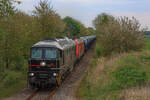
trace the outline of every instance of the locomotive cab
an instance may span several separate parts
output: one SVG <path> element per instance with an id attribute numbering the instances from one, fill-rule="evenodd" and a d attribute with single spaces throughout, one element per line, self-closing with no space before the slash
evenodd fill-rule
<path id="1" fill-rule="evenodd" d="M 60 54 L 60 50 L 59 50 L 56 48 L 47 48 L 43 47 L 45 48 L 39 47 L 33 47 L 32 49 L 31 47 L 31 52 L 29 62 L 29 73 L 28 71 L 29 84 L 33 86 L 35 85 L 38 86 L 44 85 L 45 87 L 45 83 L 47 85 L 52 84 L 56 84 L 56 78 L 59 74 L 59 60 L 62 60 L 60 59 L 59 58 Z"/>

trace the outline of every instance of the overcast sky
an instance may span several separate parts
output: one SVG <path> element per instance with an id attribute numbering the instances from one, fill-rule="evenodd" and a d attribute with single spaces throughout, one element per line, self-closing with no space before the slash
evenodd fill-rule
<path id="1" fill-rule="evenodd" d="M 150 31 L 150 0 L 50 0 L 52 3 L 54 10 L 61 15 L 62 18 L 66 16 L 70 16 L 80 21 L 87 26 L 92 26 L 92 20 L 99 14 L 103 12 L 111 14 L 115 16 L 127 16 L 131 18 L 133 16 L 137 18 L 144 27 L 147 26 L 149 29 Z M 36 6 L 40 0 L 19 0 L 23 3 L 18 7 L 22 10 L 28 13 L 32 13 L 31 12 L 34 8 L 35 4 Z"/>

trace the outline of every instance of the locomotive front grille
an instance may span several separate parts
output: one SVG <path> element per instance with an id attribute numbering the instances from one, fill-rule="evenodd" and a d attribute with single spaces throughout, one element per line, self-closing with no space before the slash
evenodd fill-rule
<path id="1" fill-rule="evenodd" d="M 46 67 L 31 67 L 30 70 L 33 71 L 47 71 L 51 69 L 52 68 Z"/>
<path id="2" fill-rule="evenodd" d="M 40 74 L 39 73 L 39 78 L 48 78 L 50 76 L 47 74 L 42 74 L 44 73 Z"/>

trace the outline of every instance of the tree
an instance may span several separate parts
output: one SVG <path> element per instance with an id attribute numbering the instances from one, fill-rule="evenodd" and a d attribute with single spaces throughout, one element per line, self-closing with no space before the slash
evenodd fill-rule
<path id="1" fill-rule="evenodd" d="M 88 27 L 87 30 L 88 30 L 88 34 L 95 35 L 96 35 L 96 29 L 95 31 L 92 27 Z"/>
<path id="2" fill-rule="evenodd" d="M 41 33 L 41 37 L 52 37 L 58 35 L 56 34 L 62 35 L 58 33 L 62 33 L 64 28 L 64 24 L 60 17 L 53 9 L 53 7 L 52 7 L 50 2 L 47 1 L 49 0 L 43 0 L 45 1 L 40 1 L 39 5 L 35 7 L 35 10 L 33 12 L 34 15 L 37 20 L 38 24 L 37 25 L 39 26 L 39 30 Z"/>
<path id="3" fill-rule="evenodd" d="M 0 17 L 7 17 L 13 15 L 16 10 L 14 5 L 13 7 L 14 2 L 15 3 L 16 3 L 20 4 L 21 2 L 20 1 L 8 0 L 0 0 Z"/>
<path id="4" fill-rule="evenodd" d="M 96 29 L 97 32 L 102 34 L 103 32 L 102 33 L 102 28 L 103 26 L 107 26 L 107 25 L 109 22 L 114 20 L 115 18 L 111 15 L 105 13 L 101 13 L 103 14 L 100 14 L 94 19 L 93 24 Z"/>
<path id="5" fill-rule="evenodd" d="M 9 64 L 8 54 L 7 53 L 9 48 L 8 41 L 9 41 L 8 36 L 9 33 L 5 31 L 6 28 L 6 26 L 8 31 L 9 24 L 5 24 L 7 23 L 9 18 L 15 13 L 15 6 L 14 8 L 13 3 L 16 1 L 8 0 L 1 0 L 0 3 L 0 13 L 1 23 L 0 24 L 2 32 L 0 33 L 2 37 L 0 41 L 1 45 L 0 46 L 2 46 L 3 49 L 0 51 L 3 53 L 2 60 L 4 60 L 6 68 L 8 68 Z"/>
<path id="6" fill-rule="evenodd" d="M 127 17 L 120 17 L 116 18 L 112 17 L 108 18 L 101 17 L 97 17 L 94 21 L 95 26 L 96 30 L 99 34 L 99 43 L 102 50 L 103 55 L 109 55 L 113 53 L 130 52 L 128 51 L 135 50 L 139 50 L 143 47 L 145 42 L 144 43 L 144 38 L 143 34 L 145 30 L 146 29 L 144 29 L 140 27 L 141 25 L 134 17 L 131 19 L 130 19 Z"/>
<path id="7" fill-rule="evenodd" d="M 72 18 L 67 16 L 68 17 L 66 17 L 63 19 L 66 24 L 65 30 L 65 34 L 66 32 L 68 36 L 78 36 L 79 33 L 81 33 L 81 26 L 82 26 L 80 22 Z"/>

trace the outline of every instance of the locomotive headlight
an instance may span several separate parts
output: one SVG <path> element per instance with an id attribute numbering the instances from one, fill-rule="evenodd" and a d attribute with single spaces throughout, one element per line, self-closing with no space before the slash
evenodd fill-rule
<path id="1" fill-rule="evenodd" d="M 29 73 L 29 76 L 34 76 L 34 73 Z"/>
<path id="2" fill-rule="evenodd" d="M 42 66 L 46 66 L 46 63 L 45 62 L 41 62 L 40 66 L 41 65 Z"/>
<path id="3" fill-rule="evenodd" d="M 53 76 L 57 76 L 57 73 L 53 73 Z"/>

